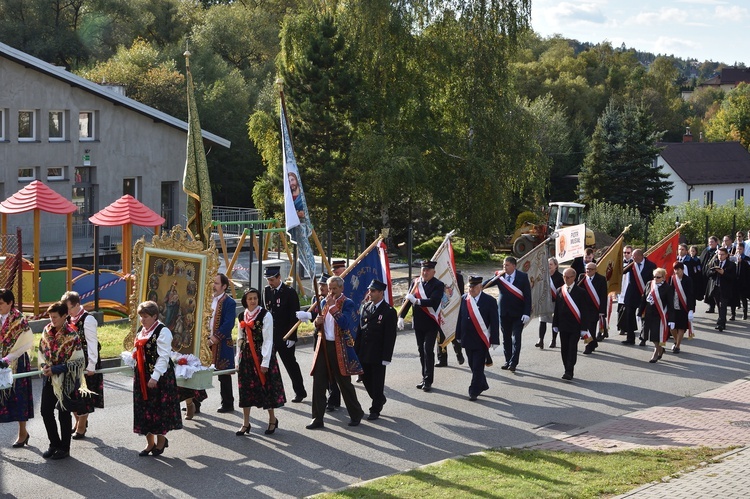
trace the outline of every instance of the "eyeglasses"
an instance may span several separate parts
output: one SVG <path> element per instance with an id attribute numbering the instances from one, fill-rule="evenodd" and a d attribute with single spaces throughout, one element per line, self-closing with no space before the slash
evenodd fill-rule
<path id="1" fill-rule="evenodd" d="M 631 254 L 631 252 L 629 251 L 623 251 L 623 254 Z"/>
<path id="2" fill-rule="evenodd" d="M 584 269 L 588 272 L 589 271 L 596 271 L 597 269 L 593 267 L 592 268 L 588 268 Z"/>
<path id="3" fill-rule="evenodd" d="M 652 277 L 655 279 L 663 279 L 664 277 L 665 276 L 658 275 L 656 276 Z"/>

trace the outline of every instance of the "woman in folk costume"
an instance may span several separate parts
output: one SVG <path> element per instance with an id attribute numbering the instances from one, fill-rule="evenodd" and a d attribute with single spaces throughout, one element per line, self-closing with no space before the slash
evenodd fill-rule
<path id="1" fill-rule="evenodd" d="M 692 324 L 696 301 L 693 291 L 693 284 L 691 279 L 685 272 L 685 268 L 682 262 L 673 262 L 674 274 L 671 279 L 671 284 L 674 289 L 674 318 L 675 326 L 671 333 L 675 342 L 672 348 L 672 353 L 680 353 L 680 348 L 683 337 L 686 331 L 690 330 L 692 336 Z"/>
<path id="2" fill-rule="evenodd" d="M 556 293 L 559 288 L 564 285 L 563 276 L 559 270 L 559 265 L 557 259 L 551 256 L 548 260 L 550 279 L 550 290 L 553 303 L 556 298 Z M 547 328 L 547 323 L 552 323 L 553 319 L 552 314 L 549 315 L 541 316 L 539 326 L 539 340 L 535 345 L 537 348 L 544 349 L 544 340 Z M 552 333 L 552 338 L 549 347 L 552 348 L 556 348 L 556 341 L 558 333 L 553 330 Z"/>
<path id="3" fill-rule="evenodd" d="M 658 268 L 653 271 L 653 279 L 646 284 L 640 307 L 643 318 L 643 330 L 644 338 L 654 343 L 655 347 L 654 353 L 649 362 L 654 363 L 661 359 L 670 330 L 675 328 L 674 315 L 674 288 L 666 280 L 666 269 Z"/>
<path id="4" fill-rule="evenodd" d="M 39 361 L 44 378 L 42 391 L 40 412 L 42 416 L 50 444 L 48 450 L 42 454 L 44 458 L 61 459 L 68 457 L 70 448 L 72 416 L 70 411 L 76 411 L 86 403 L 85 399 L 93 393 L 87 389 L 85 373 L 86 361 L 78 334 L 72 325 L 67 322 L 68 308 L 64 302 L 58 301 L 49 306 L 47 311 L 50 321 L 44 329 L 39 346 Z M 56 408 L 60 425 L 59 434 L 54 414 Z"/>
<path id="5" fill-rule="evenodd" d="M 158 319 L 159 309 L 157 302 L 145 301 L 138 306 L 137 311 L 142 326 L 135 338 L 134 359 L 136 363 L 133 388 L 134 412 L 133 432 L 147 437 L 147 445 L 138 456 L 161 455 L 168 446 L 167 431 L 181 429 L 182 425 L 174 366 L 170 357 L 172 349 L 172 332 Z"/>
<path id="6" fill-rule="evenodd" d="M 273 316 L 260 306 L 260 293 L 256 288 L 251 288 L 243 294 L 242 303 L 246 310 L 238 316 L 239 322 L 238 343 L 237 341 L 239 405 L 243 410 L 243 425 L 236 433 L 237 437 L 248 434 L 251 426 L 249 420 L 251 408 L 256 407 L 267 409 L 269 418 L 265 434 L 273 434 L 278 427 L 279 422 L 275 414 L 275 409 L 283 406 L 286 402 L 284 387 L 273 345 Z"/>
<path id="7" fill-rule="evenodd" d="M 28 352 L 33 346 L 34 338 L 26 319 L 19 310 L 15 308 L 15 300 L 13 292 L 8 289 L 0 289 L 0 369 L 9 368 L 9 374 L 28 372 L 31 370 Z M 0 391 L 0 423 L 17 421 L 19 426 L 18 437 L 12 447 L 18 448 L 28 444 L 29 436 L 26 426 L 28 419 L 33 418 L 33 399 L 31 377 L 16 379 L 10 388 Z"/>
<path id="8" fill-rule="evenodd" d="M 98 341 L 97 328 L 97 320 L 84 309 L 78 293 L 74 291 L 68 291 L 60 298 L 68 307 L 68 321 L 78 333 L 86 361 L 85 374 L 88 389 L 94 393 L 89 397 L 85 398 L 78 410 L 74 412 L 75 422 L 71 439 L 84 439 L 88 425 L 88 415 L 98 408 L 103 408 L 103 375 L 93 372 L 101 368 L 101 360 L 100 355 L 101 345 Z"/>

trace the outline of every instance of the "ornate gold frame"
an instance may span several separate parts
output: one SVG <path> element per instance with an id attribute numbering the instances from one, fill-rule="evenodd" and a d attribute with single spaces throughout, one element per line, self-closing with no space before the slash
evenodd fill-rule
<path id="1" fill-rule="evenodd" d="M 140 303 L 148 300 L 155 295 L 160 306 L 160 319 L 162 315 L 162 305 L 166 311 L 170 295 L 175 297 L 175 303 L 170 302 L 178 310 L 180 319 L 187 309 L 191 317 L 195 317 L 191 329 L 181 332 L 173 331 L 173 349 L 182 353 L 191 353 L 200 359 L 202 364 L 208 366 L 213 362 L 208 340 L 210 324 L 213 280 L 217 273 L 219 264 L 218 255 L 214 241 L 210 242 L 208 249 L 203 249 L 202 241 L 195 241 L 192 236 L 179 225 L 166 232 L 153 236 L 151 243 L 147 243 L 143 237 L 134 244 L 134 283 L 130 297 L 131 323 L 130 333 L 125 337 L 123 345 L 126 350 L 132 349 L 137 331 L 140 325 L 137 308 Z M 186 336 L 195 335 L 189 343 L 193 348 L 186 347 L 181 341 Z M 156 272 L 160 261 L 163 265 L 162 274 Z M 167 296 L 162 301 L 164 288 L 169 290 Z M 169 267 L 165 262 L 172 262 L 170 274 Z"/>

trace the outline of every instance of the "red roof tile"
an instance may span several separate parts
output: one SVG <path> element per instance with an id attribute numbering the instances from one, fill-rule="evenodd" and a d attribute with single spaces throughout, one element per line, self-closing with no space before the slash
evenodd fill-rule
<path id="1" fill-rule="evenodd" d="M 88 219 L 95 225 L 104 226 L 119 226 L 127 224 L 133 224 L 141 226 L 148 226 L 152 227 L 162 225 L 165 221 L 165 219 L 143 204 L 128 194 L 123 196 L 105 208 L 101 210 Z"/>

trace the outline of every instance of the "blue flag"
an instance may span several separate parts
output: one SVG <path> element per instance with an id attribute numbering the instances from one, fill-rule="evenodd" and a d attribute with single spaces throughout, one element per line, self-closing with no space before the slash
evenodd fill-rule
<path id="1" fill-rule="evenodd" d="M 377 279 L 385 283 L 387 287 L 385 291 L 385 300 L 392 306 L 393 302 L 391 280 L 386 247 L 385 243 L 380 239 L 377 244 L 355 264 L 351 265 L 342 276 L 344 283 L 344 293 L 348 298 L 352 299 L 359 309 L 364 301 L 368 291 L 368 287 L 373 279 Z"/>

